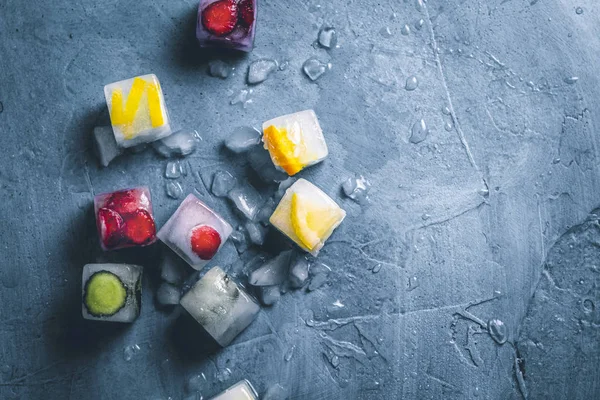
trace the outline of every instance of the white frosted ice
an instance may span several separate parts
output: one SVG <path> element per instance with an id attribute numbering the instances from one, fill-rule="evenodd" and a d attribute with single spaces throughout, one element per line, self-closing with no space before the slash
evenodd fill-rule
<path id="1" fill-rule="evenodd" d="M 229 172 L 221 170 L 215 172 L 211 188 L 211 192 L 218 197 L 225 197 L 230 190 L 234 188 L 237 182 L 236 178 L 232 176 Z"/>
<path id="2" fill-rule="evenodd" d="M 259 292 L 260 300 L 263 305 L 269 306 L 274 304 L 280 299 L 281 295 L 280 289 L 278 285 L 273 286 L 261 286 Z"/>
<path id="3" fill-rule="evenodd" d="M 209 70 L 208 68 L 209 75 L 223 79 L 227 79 L 231 72 L 231 66 L 225 62 L 221 60 L 211 60 L 209 63 Z"/>
<path id="4" fill-rule="evenodd" d="M 218 267 L 214 267 L 205 274 L 182 298 L 180 303 L 190 314 L 221 346 L 225 347 L 254 320 L 260 308 L 256 302 L 247 294 L 223 271 Z"/>
<path id="5" fill-rule="evenodd" d="M 305 256 L 298 256 L 294 261 L 291 266 L 289 271 L 289 275 L 288 279 L 292 287 L 299 288 L 303 287 L 307 280 L 309 275 L 309 263 Z"/>
<path id="6" fill-rule="evenodd" d="M 116 141 L 111 127 L 105 126 L 101 127 L 96 127 L 93 129 L 94 141 L 95 145 L 94 150 L 102 166 L 106 167 L 113 159 L 122 154 L 123 150 L 118 145 Z"/>
<path id="7" fill-rule="evenodd" d="M 248 68 L 247 81 L 250 84 L 257 84 L 262 82 L 266 80 L 271 73 L 277 69 L 278 65 L 275 60 L 267 59 L 259 59 L 251 63 Z"/>
<path id="8" fill-rule="evenodd" d="M 311 80 L 315 81 L 323 75 L 328 69 L 328 65 L 322 62 L 315 58 L 308 58 L 304 63 L 302 68 L 307 77 Z"/>
<path id="9" fill-rule="evenodd" d="M 189 129 L 184 129 L 176 132 L 165 138 L 152 143 L 154 149 L 157 153 L 166 158 L 186 156 L 194 152 L 198 142 L 201 139 L 197 131 Z"/>
<path id="10" fill-rule="evenodd" d="M 226 148 L 235 153 L 242 153 L 247 151 L 256 146 L 260 143 L 261 133 L 257 129 L 250 126 L 240 126 L 235 128 L 231 134 L 227 138 L 224 143 L 225 143 Z"/>
<path id="11" fill-rule="evenodd" d="M 258 400 L 258 395 L 252 386 L 246 379 L 234 385 L 225 391 L 214 397 L 210 400 Z"/>
<path id="12" fill-rule="evenodd" d="M 263 245 L 265 238 L 266 232 L 266 228 L 260 224 L 250 221 L 245 223 L 245 228 L 248 234 L 248 236 L 251 242 L 256 245 Z"/>
<path id="13" fill-rule="evenodd" d="M 323 48 L 329 49 L 335 47 L 337 43 L 337 35 L 335 29 L 332 27 L 322 27 L 319 32 L 318 37 L 318 42 Z"/>
<path id="14" fill-rule="evenodd" d="M 228 197 L 239 211 L 247 218 L 251 220 L 254 218 L 260 207 L 264 202 L 260 194 L 254 187 L 247 183 L 233 189 L 228 193 Z"/>
<path id="15" fill-rule="evenodd" d="M 162 305 L 175 305 L 179 303 L 180 297 L 180 290 L 172 284 L 168 283 L 162 283 L 159 287 L 156 294 L 158 302 Z"/>
<path id="16" fill-rule="evenodd" d="M 289 267 L 291 259 L 292 250 L 288 250 L 281 253 L 251 273 L 249 277 L 249 283 L 254 286 L 265 286 L 278 285 L 284 282 L 288 275 Z"/>

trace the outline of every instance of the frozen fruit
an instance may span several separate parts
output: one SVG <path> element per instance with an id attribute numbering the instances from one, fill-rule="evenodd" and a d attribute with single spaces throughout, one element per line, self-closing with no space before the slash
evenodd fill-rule
<path id="1" fill-rule="evenodd" d="M 218 232 L 213 228 L 207 225 L 201 225 L 192 229 L 191 242 L 192 249 L 195 254 L 203 260 L 210 260 L 215 255 L 219 248 L 221 243 L 221 238 Z"/>
<path id="2" fill-rule="evenodd" d="M 113 210 L 122 215 L 134 212 L 140 208 L 146 208 L 148 204 L 148 199 L 142 191 L 135 189 L 115 192 L 106 200 L 104 207 Z"/>
<path id="3" fill-rule="evenodd" d="M 217 36 L 223 36 L 233 31 L 238 21 L 238 12 L 237 5 L 234 0 L 220 0 L 207 6 L 202 13 L 202 23 L 206 30 Z"/>
<path id="4" fill-rule="evenodd" d="M 110 209 L 102 208 L 98 212 L 98 227 L 101 239 L 106 247 L 113 247 L 117 245 L 121 238 L 121 234 L 123 226 L 123 219 L 118 213 Z"/>
<path id="5" fill-rule="evenodd" d="M 246 27 L 250 27 L 254 21 L 254 9 L 253 5 L 252 0 L 243 0 L 238 4 L 239 12 L 239 16 L 240 24 Z"/>
<path id="6" fill-rule="evenodd" d="M 301 170 L 303 166 L 299 159 L 295 155 L 297 152 L 296 148 L 299 147 L 288 137 L 288 133 L 286 129 L 279 129 L 272 125 L 264 129 L 264 134 L 263 139 L 267 148 L 280 167 L 290 175 L 294 175 Z"/>
<path id="7" fill-rule="evenodd" d="M 125 227 L 124 231 L 125 237 L 135 244 L 140 245 L 150 242 L 156 236 L 156 229 L 154 221 L 151 215 L 146 210 L 140 209 L 125 216 Z"/>

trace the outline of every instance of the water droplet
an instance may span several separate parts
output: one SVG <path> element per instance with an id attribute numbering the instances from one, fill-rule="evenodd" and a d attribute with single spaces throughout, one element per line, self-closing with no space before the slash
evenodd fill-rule
<path id="1" fill-rule="evenodd" d="M 337 35 L 335 29 L 332 27 L 322 27 L 319 32 L 318 37 L 318 42 L 323 48 L 330 49 L 336 46 L 337 42 Z"/>
<path id="2" fill-rule="evenodd" d="M 384 27 L 380 29 L 379 33 L 382 37 L 386 38 L 390 38 L 392 35 L 392 33 L 389 27 Z"/>
<path id="3" fill-rule="evenodd" d="M 369 181 L 362 175 L 355 176 L 357 177 L 347 179 L 342 185 L 342 188 L 345 195 L 360 204 L 365 204 L 369 202 L 369 196 L 368 196 L 371 185 Z"/>
<path id="4" fill-rule="evenodd" d="M 294 351 L 296 347 L 295 345 L 292 345 L 287 351 L 284 357 L 284 360 L 287 362 L 289 362 L 293 356 Z"/>
<path id="5" fill-rule="evenodd" d="M 556 164 L 560 163 L 561 159 L 560 158 L 557 158 L 553 159 L 552 163 L 555 164 Z"/>
<path id="6" fill-rule="evenodd" d="M 372 273 L 375 274 L 379 272 L 380 272 L 381 268 L 382 268 L 382 264 L 380 263 L 376 265 L 375 265 L 372 270 Z"/>
<path id="7" fill-rule="evenodd" d="M 578 77 L 574 76 L 570 77 L 568 77 L 564 79 L 564 82 L 571 85 L 576 83 L 579 79 Z"/>
<path id="8" fill-rule="evenodd" d="M 577 15 L 581 15 L 585 12 L 584 11 L 582 7 L 577 7 L 576 10 L 575 9 Z"/>
<path id="9" fill-rule="evenodd" d="M 411 76 L 407 78 L 405 85 L 405 89 L 408 91 L 413 91 L 417 88 L 419 83 L 417 77 L 415 76 Z"/>
<path id="10" fill-rule="evenodd" d="M 282 61 L 280 64 L 278 69 L 281 71 L 283 71 L 287 69 L 289 65 L 289 61 L 285 60 L 287 61 Z"/>
<path id="11" fill-rule="evenodd" d="M 180 183 L 178 182 L 170 181 L 166 183 L 166 192 L 168 196 L 174 199 L 179 199 L 183 194 L 183 189 Z"/>
<path id="12" fill-rule="evenodd" d="M 593 301 L 590 299 L 585 299 L 582 304 L 585 313 L 592 313 L 595 309 L 595 305 Z"/>
<path id="13" fill-rule="evenodd" d="M 415 28 L 418 30 L 422 29 L 423 25 L 424 25 L 424 21 L 425 20 L 421 19 L 415 23 Z"/>
<path id="14" fill-rule="evenodd" d="M 407 24 L 405 24 L 401 29 L 401 34 L 405 36 L 409 35 L 411 30 L 410 31 L 410 26 Z"/>
<path id="15" fill-rule="evenodd" d="M 508 335 L 507 326 L 500 320 L 496 319 L 492 319 L 488 321 L 488 331 L 493 340 L 499 344 L 503 344 L 507 341 Z"/>
<path id="16" fill-rule="evenodd" d="M 224 382 L 229 379 L 232 373 L 231 369 L 227 368 L 224 368 L 216 373 L 215 375 L 216 379 L 220 382 Z"/>
<path id="17" fill-rule="evenodd" d="M 449 107 L 448 106 L 444 106 L 442 109 L 442 113 L 445 115 L 450 115 L 451 113 L 451 111 Z"/>
<path id="18" fill-rule="evenodd" d="M 128 362 L 131 361 L 135 354 L 139 352 L 141 350 L 139 346 L 140 345 L 135 344 L 133 345 L 129 345 L 124 348 L 123 353 L 124 360 Z"/>
<path id="19" fill-rule="evenodd" d="M 310 80 L 315 81 L 325 73 L 329 67 L 328 65 L 323 63 L 315 58 L 310 58 L 305 61 L 302 67 L 303 71 Z"/>
<path id="20" fill-rule="evenodd" d="M 334 355 L 331 359 L 331 364 L 335 369 L 338 365 L 339 366 L 340 361 L 338 356 Z"/>
<path id="21" fill-rule="evenodd" d="M 445 130 L 448 131 L 452 131 L 453 127 L 453 126 L 452 122 L 446 122 L 444 126 Z"/>
<path id="22" fill-rule="evenodd" d="M 250 96 L 253 90 L 241 89 L 238 93 L 233 96 L 230 102 L 231 105 L 242 104 L 242 107 L 245 108 L 250 104 L 252 103 L 252 99 L 251 101 Z"/>
<path id="23" fill-rule="evenodd" d="M 415 6 L 418 12 L 419 11 L 423 11 L 424 9 L 424 4 L 423 0 L 415 0 Z"/>
<path id="24" fill-rule="evenodd" d="M 419 287 L 419 281 L 417 277 L 415 276 L 413 276 L 408 279 L 408 291 L 412 291 Z"/>
<path id="25" fill-rule="evenodd" d="M 411 135 L 409 141 L 414 144 L 420 143 L 426 139 L 428 132 L 428 130 L 424 119 L 422 119 L 414 123 L 411 130 Z"/>

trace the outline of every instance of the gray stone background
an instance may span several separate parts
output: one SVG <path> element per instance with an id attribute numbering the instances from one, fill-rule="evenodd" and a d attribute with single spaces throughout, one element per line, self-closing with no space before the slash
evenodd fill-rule
<path id="1" fill-rule="evenodd" d="M 294 399 L 600 399 L 600 246 L 598 161 L 600 6 L 595 0 L 430 0 L 422 6 L 417 1 L 260 1 L 255 51 L 244 57 L 200 52 L 193 39 L 197 1 L 67 1 L 35 2 L 0 0 L 0 125 L 1 151 L 0 390 L 1 399 L 182 399 L 188 378 L 204 373 L 201 394 L 207 398 L 245 377 L 261 392 L 277 381 L 290 388 Z M 92 209 L 92 195 L 138 184 L 151 187 L 157 224 L 161 227 L 180 202 L 165 196 L 164 161 L 151 151 L 121 157 L 107 168 L 100 168 L 91 151 L 91 128 L 108 120 L 102 85 L 145 73 L 159 76 L 174 126 L 197 128 L 204 140 L 196 152 L 184 160 L 190 173 L 179 180 L 186 193 L 193 191 L 233 222 L 237 220 L 228 204 L 212 196 L 205 188 L 215 170 L 226 169 L 240 175 L 247 169 L 245 159 L 228 156 L 220 144 L 236 125 L 259 125 L 266 119 L 310 107 L 318 113 L 330 150 L 328 160 L 299 174 L 325 188 L 349 213 L 318 258 L 333 269 L 327 285 L 314 292 L 297 291 L 285 294 L 277 305 L 262 310 L 254 323 L 227 348 L 211 355 L 192 355 L 175 335 L 180 310 L 159 308 L 154 301 L 161 247 L 104 255 L 98 246 Z M 80 274 L 84 263 L 106 260 L 137 262 L 146 266 L 142 315 L 132 326 L 87 325 L 80 317 Z M 265 57 L 290 64 L 253 89 L 247 108 L 228 103 L 244 87 L 248 62 Z M 357 172 L 372 181 L 371 206 L 362 207 L 341 196 L 339 185 Z M 313 84 L 301 71 L 302 63 L 313 55 L 333 67 Z M 323 23 L 337 28 L 339 48 L 329 51 L 313 46 Z M 235 75 L 224 81 L 206 74 L 208 59 L 221 58 L 235 66 Z M 486 332 L 488 319 L 501 319 L 508 329 L 508 342 L 500 345 Z M 423 117 L 431 131 L 422 143 L 408 142 L 412 125 Z M 214 263 L 227 266 L 242 262 L 229 242 Z M 416 74 L 420 87 L 410 92 L 404 89 L 406 78 Z M 136 344 L 141 348 L 127 362 L 123 349 Z M 412 27 L 409 35 L 400 34 L 405 23 Z M 388 26 L 391 36 L 379 33 Z"/>

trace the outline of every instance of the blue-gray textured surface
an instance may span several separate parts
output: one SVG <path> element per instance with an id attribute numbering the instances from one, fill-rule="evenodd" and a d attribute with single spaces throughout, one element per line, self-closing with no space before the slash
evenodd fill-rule
<path id="1" fill-rule="evenodd" d="M 600 231 L 594 209 L 600 203 L 598 126 L 600 88 L 596 70 L 600 54 L 600 6 L 595 0 L 488 0 L 431 0 L 421 7 L 418 1 L 260 1 L 255 50 L 246 57 L 225 57 L 237 70 L 227 81 L 207 76 L 207 59 L 193 42 L 196 1 L 69 1 L 35 2 L 0 0 L 0 131 L 3 147 L 0 157 L 2 263 L 0 273 L 0 398 L 183 399 L 188 378 L 201 374 L 200 391 L 205 398 L 246 377 L 262 392 L 276 381 L 291 389 L 293 399 L 433 399 L 600 398 L 600 305 L 598 255 Z M 162 225 L 179 203 L 165 195 L 165 161 L 150 151 L 118 158 L 107 169 L 100 168 L 90 149 L 92 128 L 107 121 L 102 85 L 146 72 L 159 76 L 175 126 L 196 128 L 204 139 L 197 152 L 184 160 L 191 173 L 179 179 L 186 192 L 195 191 L 230 220 L 237 221 L 228 204 L 210 195 L 205 184 L 217 168 L 241 174 L 246 161 L 226 155 L 220 142 L 238 125 L 253 125 L 285 113 L 313 107 L 320 118 L 331 153 L 324 163 L 300 173 L 333 195 L 349 213 L 347 218 L 318 257 L 333 268 L 328 284 L 313 292 L 289 292 L 273 307 L 262 310 L 254 324 L 225 349 L 207 356 L 189 354 L 175 336 L 179 311 L 158 308 L 153 297 L 160 280 L 155 261 L 161 247 L 103 255 L 97 243 L 91 204 L 93 194 L 141 184 L 151 187 L 157 224 Z M 80 318 L 80 275 L 83 264 L 103 259 L 136 261 L 146 266 L 142 315 L 133 325 L 119 328 L 86 324 Z M 248 62 L 265 57 L 289 63 L 288 69 L 274 72 L 266 82 L 254 87 L 246 109 L 228 102 L 243 87 Z M 372 181 L 371 206 L 365 208 L 340 197 L 339 184 L 357 172 Z M 329 51 L 312 46 L 323 23 L 336 27 L 340 47 Z M 333 66 L 313 84 L 300 72 L 303 61 L 313 56 Z M 485 330 L 487 320 L 501 319 L 508 328 L 508 342 L 500 346 Z M 409 141 L 411 126 L 423 117 L 431 132 L 417 145 Z M 239 256 L 229 242 L 215 262 L 234 266 Z M 404 84 L 410 75 L 418 76 L 418 89 L 406 92 Z M 125 347 L 137 344 L 140 350 L 124 353 Z M 410 24 L 410 35 L 400 34 L 404 24 Z M 424 18 L 422 30 L 414 25 Z"/>

